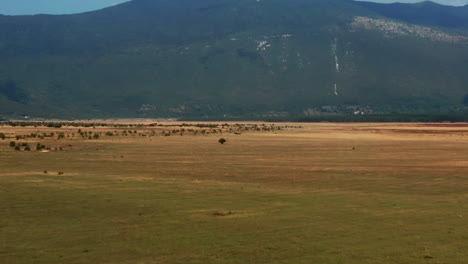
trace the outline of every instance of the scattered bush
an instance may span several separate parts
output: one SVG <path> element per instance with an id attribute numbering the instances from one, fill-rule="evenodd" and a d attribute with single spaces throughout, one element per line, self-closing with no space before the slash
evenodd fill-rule
<path id="1" fill-rule="evenodd" d="M 61 128 L 62 126 L 62 124 L 60 123 L 50 123 L 46 125 L 48 126 L 46 127 L 57 128 Z"/>
<path id="2" fill-rule="evenodd" d="M 227 140 L 223 138 L 221 138 L 217 141 L 221 144 L 223 144 L 227 142 Z"/>
<path id="3" fill-rule="evenodd" d="M 11 141 L 9 145 L 11 147 L 15 147 L 16 146 L 16 142 L 12 141 Z"/>
<path id="4" fill-rule="evenodd" d="M 4 140 L 6 137 L 4 133 L 0 133 L 0 139 Z"/>
<path id="5" fill-rule="evenodd" d="M 64 132 L 60 132 L 58 135 L 57 139 L 63 139 L 65 136 Z"/>
<path id="6" fill-rule="evenodd" d="M 27 151 L 31 151 L 31 148 L 28 146 L 26 146 L 24 150 Z"/>

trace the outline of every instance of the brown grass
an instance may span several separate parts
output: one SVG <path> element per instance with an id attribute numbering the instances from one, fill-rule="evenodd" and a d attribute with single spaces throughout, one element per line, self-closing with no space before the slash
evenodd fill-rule
<path id="1" fill-rule="evenodd" d="M 157 127 L 157 136 L 150 136 L 155 127 L 130 128 L 145 136 L 103 136 L 95 141 L 76 137 L 18 140 L 32 144 L 41 143 L 52 146 L 73 146 L 60 151 L 53 150 L 48 153 L 15 151 L 7 145 L 12 139 L 0 140 L 0 194 L 3 219 L 0 226 L 4 231 L 0 245 L 0 258 L 6 259 L 6 263 L 317 263 L 465 263 L 468 256 L 466 245 L 468 230 L 464 221 L 468 214 L 468 124 L 413 124 L 381 123 L 351 124 L 318 123 L 314 124 L 277 124 L 303 127 L 264 132 L 244 131 L 239 136 L 224 129 L 222 134 L 196 135 L 191 134 L 163 136 L 163 132 L 175 127 Z M 10 136 L 54 132 L 77 133 L 78 128 L 36 128 L 0 127 L 0 131 Z M 98 127 L 81 129 L 95 132 L 123 131 L 129 128 Z M 229 139 L 223 146 L 217 142 L 220 136 Z M 218 210 L 223 216 L 214 216 Z"/>

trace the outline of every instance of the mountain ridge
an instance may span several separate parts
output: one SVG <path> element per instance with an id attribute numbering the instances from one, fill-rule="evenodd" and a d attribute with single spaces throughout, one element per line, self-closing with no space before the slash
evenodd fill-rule
<path id="1" fill-rule="evenodd" d="M 5 62 L 0 66 L 0 115 L 68 118 L 99 117 L 191 117 L 200 118 L 218 116 L 254 117 L 318 115 L 322 114 L 454 112 L 464 111 L 463 98 L 468 91 L 468 81 L 464 73 L 468 64 L 468 32 L 463 28 L 445 28 L 439 25 L 434 27 L 418 23 L 410 24 L 406 21 L 383 15 L 365 3 L 343 0 L 240 1 L 224 0 L 190 1 L 186 0 L 136 0 L 96 11 L 73 15 L 57 16 L 44 16 L 0 17 L 0 59 Z"/>

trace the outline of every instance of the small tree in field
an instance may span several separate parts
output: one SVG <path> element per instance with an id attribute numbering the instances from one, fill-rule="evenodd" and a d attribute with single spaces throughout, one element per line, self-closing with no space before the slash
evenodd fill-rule
<path id="1" fill-rule="evenodd" d="M 58 135 L 57 139 L 63 139 L 65 136 L 64 132 L 60 132 Z"/>
<path id="2" fill-rule="evenodd" d="M 0 139 L 4 140 L 6 137 L 4 133 L 0 133 Z"/>
<path id="3" fill-rule="evenodd" d="M 227 140 L 223 138 L 221 138 L 217 141 L 221 144 L 223 144 L 227 142 Z"/>

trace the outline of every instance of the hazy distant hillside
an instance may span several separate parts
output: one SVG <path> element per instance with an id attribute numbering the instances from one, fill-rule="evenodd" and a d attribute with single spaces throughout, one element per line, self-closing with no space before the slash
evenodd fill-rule
<path id="1" fill-rule="evenodd" d="M 30 115 L 34 117 L 193 117 L 234 116 L 251 117 L 363 112 L 368 113 L 456 111 L 463 109 L 463 98 L 468 92 L 468 33 L 465 22 L 447 24 L 439 23 L 431 24 L 422 19 L 408 23 L 409 19 L 382 12 L 381 5 L 340 0 L 135 0 L 130 2 L 95 12 L 64 16 L 0 16 L 0 116 Z M 429 10 L 439 10 L 444 22 L 452 19 L 445 6 L 431 5 L 417 12 L 420 18 Z M 403 10 L 418 8 L 418 6 L 395 5 Z M 462 13 L 466 8 L 452 8 Z"/>
<path id="2" fill-rule="evenodd" d="M 399 3 L 389 4 L 379 4 L 368 2 L 356 2 L 360 5 L 387 17 L 404 21 L 410 23 L 429 26 L 443 27 L 461 29 L 468 29 L 468 5 L 463 7 L 446 6 L 437 4 L 429 1 L 425 1 L 417 4 L 403 4 Z"/>

